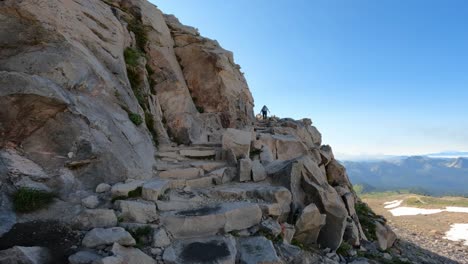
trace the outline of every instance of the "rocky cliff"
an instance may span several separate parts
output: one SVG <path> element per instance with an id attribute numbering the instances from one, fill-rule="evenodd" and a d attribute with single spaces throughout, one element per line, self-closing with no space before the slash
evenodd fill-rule
<path id="1" fill-rule="evenodd" d="M 231 52 L 224 50 L 216 41 L 202 37 L 196 29 L 182 24 L 173 16 L 166 15 L 145 0 L 1 0 L 0 5 L 0 175 L 1 182 L 0 263 L 48 263 L 198 263 L 333 263 L 346 261 L 343 256 L 373 239 L 383 251 L 391 246 L 396 238 L 382 220 L 365 211 L 366 224 L 362 226 L 359 214 L 363 206 L 353 191 L 344 167 L 335 160 L 331 148 L 322 144 L 320 134 L 309 119 L 298 120 L 284 119 L 255 120 L 253 112 L 254 102 L 245 79 Z M 341 248 L 341 256 L 333 253 Z"/>

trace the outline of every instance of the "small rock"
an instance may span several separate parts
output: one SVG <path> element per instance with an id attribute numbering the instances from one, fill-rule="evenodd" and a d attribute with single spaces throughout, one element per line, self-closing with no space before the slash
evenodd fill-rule
<path id="1" fill-rule="evenodd" d="M 80 251 L 72 255 L 68 258 L 69 263 L 72 264 L 90 264 L 101 259 L 101 256 L 93 252 L 89 251 Z"/>
<path id="2" fill-rule="evenodd" d="M 93 248 L 104 245 L 111 245 L 114 243 L 118 243 L 125 246 L 132 246 L 136 244 L 135 239 L 124 229 L 120 227 L 114 227 L 112 228 L 106 228 L 108 229 L 100 228 L 96 228 L 88 232 L 85 236 L 82 242 L 83 246 L 90 248 Z"/>
<path id="3" fill-rule="evenodd" d="M 249 158 L 239 159 L 239 181 L 242 182 L 251 181 L 252 177 L 251 178 L 252 166 L 252 162 Z"/>
<path id="4" fill-rule="evenodd" d="M 113 186 L 112 185 L 111 191 L 112 197 L 128 196 L 128 192 L 136 190 L 138 187 L 142 187 L 145 182 L 140 180 L 132 180 L 130 181 L 128 180 L 124 183 L 118 183 Z"/>
<path id="5" fill-rule="evenodd" d="M 154 203 L 146 201 L 132 201 L 122 200 L 118 201 L 118 205 L 121 211 L 121 216 L 127 221 L 134 221 L 138 223 L 149 223 L 154 221 L 158 219 L 158 215 L 156 211 L 156 206 Z"/>
<path id="6" fill-rule="evenodd" d="M 86 209 L 77 217 L 75 222 L 79 228 L 83 230 L 87 230 L 98 227 L 104 228 L 105 227 L 112 227 L 117 225 L 117 218 L 115 214 L 114 210 L 108 209 Z"/>
<path id="7" fill-rule="evenodd" d="M 86 208 L 92 209 L 96 208 L 99 204 L 99 199 L 96 195 L 92 195 L 82 199 L 81 201 L 83 206 L 88 207 Z"/>
<path id="8" fill-rule="evenodd" d="M 111 190 L 111 186 L 108 184 L 106 183 L 102 183 L 97 186 L 95 191 L 97 192 L 95 193 L 102 193 L 107 192 Z"/>
<path id="9" fill-rule="evenodd" d="M 41 247 L 30 247 L 14 246 L 12 248 L 0 251 L 0 263 L 11 264 L 21 263 L 30 264 L 45 264 L 50 262 L 51 257 L 47 248 Z"/>
<path id="10" fill-rule="evenodd" d="M 170 245 L 171 243 L 171 241 L 167 233 L 164 229 L 160 228 L 153 233 L 153 246 L 156 247 L 165 247 Z"/>
<path id="11" fill-rule="evenodd" d="M 135 248 L 130 248 L 124 247 L 117 243 L 114 243 L 113 247 L 112 248 L 112 252 L 116 255 L 122 257 L 124 261 L 124 263 L 129 264 L 155 264 L 156 262 L 155 260 L 144 253 L 140 250 Z"/>
<path id="12" fill-rule="evenodd" d="M 159 248 L 151 248 L 151 254 L 156 255 L 161 255 L 163 252 L 163 250 Z"/>
<path id="13" fill-rule="evenodd" d="M 280 224 L 275 220 L 271 219 L 273 218 L 268 218 L 260 223 L 260 225 L 261 229 L 274 237 L 276 237 L 280 234 L 281 234 L 282 229 Z"/>

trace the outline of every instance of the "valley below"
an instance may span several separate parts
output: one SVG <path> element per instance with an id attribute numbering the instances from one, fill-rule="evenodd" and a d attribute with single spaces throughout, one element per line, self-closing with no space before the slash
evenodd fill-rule
<path id="1" fill-rule="evenodd" d="M 405 252 L 406 255 L 414 255 L 425 261 L 422 263 L 468 263 L 468 198 L 454 197 L 434 197 L 411 194 L 400 194 L 392 192 L 385 193 L 373 193 L 363 194 L 361 197 L 376 213 L 385 217 L 392 228 L 398 236 L 399 240 L 399 249 Z M 418 248 L 411 247 L 418 244 Z"/>

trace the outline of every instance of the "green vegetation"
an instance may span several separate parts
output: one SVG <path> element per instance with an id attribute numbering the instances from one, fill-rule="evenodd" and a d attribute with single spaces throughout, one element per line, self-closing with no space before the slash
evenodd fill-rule
<path id="1" fill-rule="evenodd" d="M 204 111 L 204 107 L 200 106 L 198 106 L 196 107 L 199 113 L 204 113 L 205 109 Z"/>
<path id="2" fill-rule="evenodd" d="M 158 139 L 158 135 L 155 129 L 154 128 L 154 120 L 152 114 L 148 112 L 145 112 L 145 123 L 153 138 L 153 139 L 155 146 L 158 146 L 159 144 Z"/>
<path id="3" fill-rule="evenodd" d="M 56 196 L 54 193 L 22 187 L 16 191 L 13 195 L 13 202 L 16 213 L 17 212 L 23 213 L 32 212 L 46 207 L 53 202 L 53 200 Z"/>
<path id="4" fill-rule="evenodd" d="M 291 246 L 292 245 L 296 246 L 302 249 L 303 251 L 305 248 L 305 246 L 301 243 L 295 239 L 294 238 L 291 242 Z"/>
<path id="5" fill-rule="evenodd" d="M 336 253 L 341 255 L 344 256 L 348 256 L 349 252 L 352 248 L 352 246 L 348 243 L 343 241 L 340 246 L 336 251 Z"/>
<path id="6" fill-rule="evenodd" d="M 377 238 L 375 232 L 376 234 L 376 227 L 375 220 L 373 219 L 377 218 L 377 216 L 371 209 L 368 205 L 362 202 L 357 202 L 355 205 L 355 209 L 358 216 L 365 235 L 368 239 L 372 240 L 376 240 Z"/>
<path id="7" fill-rule="evenodd" d="M 149 239 L 148 237 L 152 234 L 153 230 L 154 229 L 150 226 L 143 226 L 135 229 L 129 230 L 128 231 L 132 236 L 135 240 L 137 244 L 136 245 L 137 248 L 140 248 L 144 246 L 147 241 L 149 241 Z"/>
<path id="8" fill-rule="evenodd" d="M 418 207 L 444 207 L 451 206 L 468 207 L 468 200 L 467 198 L 455 197 L 440 197 L 420 196 L 413 196 L 404 200 L 404 201 L 407 206 Z"/>
<path id="9" fill-rule="evenodd" d="M 142 193 L 142 187 L 140 187 L 136 188 L 135 190 L 133 190 L 128 193 L 128 197 L 131 198 L 141 197 Z"/>
<path id="10" fill-rule="evenodd" d="M 128 113 L 129 118 L 134 124 L 138 126 L 143 122 L 142 117 L 138 114 L 134 113 L 130 112 L 132 113 Z"/>
<path id="11" fill-rule="evenodd" d="M 148 40 L 147 30 L 141 21 L 141 16 L 138 14 L 133 14 L 134 18 L 128 21 L 128 30 L 133 32 L 135 34 L 136 44 L 138 48 L 142 51 L 144 51 Z"/>
<path id="12" fill-rule="evenodd" d="M 129 66 L 134 67 L 138 66 L 138 61 L 141 56 L 142 58 L 142 56 L 141 52 L 133 48 L 129 47 L 127 47 L 124 51 L 124 55 L 125 61 L 128 67 Z"/>
<path id="13" fill-rule="evenodd" d="M 252 149 L 249 154 L 250 158 L 252 159 L 254 156 L 259 155 L 261 154 L 261 150 L 257 149 Z"/>

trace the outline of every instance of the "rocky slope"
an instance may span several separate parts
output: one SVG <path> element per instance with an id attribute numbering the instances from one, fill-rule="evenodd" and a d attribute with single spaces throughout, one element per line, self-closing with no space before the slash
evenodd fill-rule
<path id="1" fill-rule="evenodd" d="M 0 174 L 1 183 L 0 263 L 235 263 L 366 263 L 366 259 L 356 257 L 357 250 L 380 254 L 392 245 L 396 238 L 383 219 L 371 214 L 355 195 L 344 167 L 335 160 L 330 147 L 322 145 L 321 136 L 310 120 L 272 119 L 265 121 L 255 120 L 253 113 L 253 99 L 239 66 L 235 64 L 232 53 L 221 48 L 217 42 L 200 36 L 196 29 L 183 25 L 173 16 L 164 15 L 154 6 L 144 0 L 1 0 L 0 5 Z"/>

